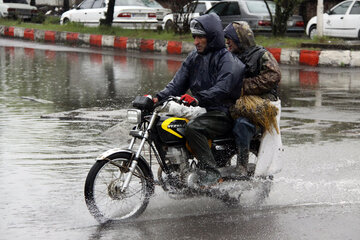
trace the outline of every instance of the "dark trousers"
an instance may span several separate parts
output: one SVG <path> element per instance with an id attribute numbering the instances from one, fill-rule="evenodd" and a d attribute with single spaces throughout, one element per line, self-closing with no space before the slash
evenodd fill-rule
<path id="1" fill-rule="evenodd" d="M 199 161 L 200 167 L 201 169 L 210 170 L 216 168 L 216 163 L 209 146 L 208 139 L 215 139 L 216 137 L 223 136 L 231 132 L 233 125 L 233 121 L 226 113 L 218 111 L 212 111 L 201 115 L 196 118 L 192 120 L 188 123 L 185 131 L 185 135 L 190 146 L 195 155 Z"/>
<path id="2" fill-rule="evenodd" d="M 236 145 L 241 149 L 245 149 L 249 150 L 251 140 L 257 132 L 256 126 L 250 122 L 247 118 L 242 117 L 238 117 L 235 121 L 233 129 L 233 134 L 235 138 Z"/>

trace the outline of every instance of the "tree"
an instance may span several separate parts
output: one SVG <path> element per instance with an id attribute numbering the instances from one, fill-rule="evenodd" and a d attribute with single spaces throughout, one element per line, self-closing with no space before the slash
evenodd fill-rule
<path id="1" fill-rule="evenodd" d="M 69 0 L 64 0 L 63 3 L 63 8 L 64 12 L 69 10 L 69 6 L 70 8 L 69 4 Z"/>
<path id="2" fill-rule="evenodd" d="M 198 3 L 198 0 L 168 0 L 167 3 L 174 14 L 172 26 L 169 27 L 176 33 L 182 35 L 182 34 L 186 34 L 190 32 L 190 24 L 192 13 L 194 13 Z M 182 22 L 182 27 L 181 25 Z"/>
<path id="3" fill-rule="evenodd" d="M 264 0 L 265 3 L 269 12 L 271 21 L 272 28 L 272 32 L 273 36 L 284 36 L 287 30 L 287 22 L 289 18 L 293 15 L 295 8 L 304 0 L 274 0 L 275 6 L 275 16 L 273 16 L 271 11 L 267 2 L 267 0 Z"/>
<path id="4" fill-rule="evenodd" d="M 115 4 L 115 0 L 109 0 L 108 5 L 107 12 L 106 10 L 105 17 L 106 17 L 105 20 L 100 20 L 100 25 L 111 26 L 113 21 L 114 8 Z"/>

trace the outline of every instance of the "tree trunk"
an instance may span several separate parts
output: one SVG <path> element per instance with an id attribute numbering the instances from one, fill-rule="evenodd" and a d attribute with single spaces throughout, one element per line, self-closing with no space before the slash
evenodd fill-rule
<path id="1" fill-rule="evenodd" d="M 320 37 L 324 36 L 323 35 L 323 28 L 324 30 L 323 23 L 323 15 L 324 9 L 323 0 L 318 0 L 317 3 L 317 35 Z"/>
<path id="2" fill-rule="evenodd" d="M 106 17 L 104 21 L 100 21 L 100 25 L 111 26 L 113 21 L 113 17 L 114 11 L 115 0 L 109 0 L 107 11 L 105 14 L 106 16 L 104 17 Z"/>
<path id="3" fill-rule="evenodd" d="M 264 2 L 268 11 L 270 16 L 271 26 L 274 26 L 274 18 L 271 11 L 269 6 L 266 0 L 264 0 Z"/>
<path id="4" fill-rule="evenodd" d="M 272 32 L 273 36 L 283 36 L 286 34 L 287 28 L 287 22 L 290 17 L 293 13 L 295 8 L 302 0 L 275 0 L 276 8 L 274 20 L 272 26 Z"/>
<path id="5" fill-rule="evenodd" d="M 68 11 L 70 6 L 69 5 L 69 0 L 64 0 L 63 3 L 63 7 L 64 11 Z"/>
<path id="6" fill-rule="evenodd" d="M 286 32 L 287 28 L 287 25 L 288 15 L 284 9 L 282 12 L 281 6 L 277 5 L 276 8 L 275 19 L 273 29 L 273 35 L 276 36 L 284 36 Z"/>

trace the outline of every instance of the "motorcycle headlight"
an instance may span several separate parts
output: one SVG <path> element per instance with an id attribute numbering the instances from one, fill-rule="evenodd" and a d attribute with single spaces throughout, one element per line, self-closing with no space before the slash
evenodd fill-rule
<path id="1" fill-rule="evenodd" d="M 131 123 L 136 124 L 141 122 L 141 110 L 135 109 L 131 109 L 127 111 L 127 119 L 129 123 Z"/>

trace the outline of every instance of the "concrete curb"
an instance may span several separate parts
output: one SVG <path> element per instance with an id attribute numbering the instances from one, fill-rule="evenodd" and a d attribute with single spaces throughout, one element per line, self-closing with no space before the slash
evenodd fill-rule
<path id="1" fill-rule="evenodd" d="M 163 54 L 187 54 L 194 49 L 193 43 L 187 42 L 157 40 L 139 39 L 106 35 L 85 34 L 68 32 L 61 32 L 15 27 L 0 26 L 0 36 L 11 38 L 19 38 L 32 41 L 58 43 L 78 46 L 81 47 L 96 47 L 111 48 L 123 50 L 135 50 L 143 52 L 151 52 Z M 285 49 L 277 48 L 267 48 L 279 63 L 293 65 L 323 66 L 346 67 L 360 67 L 360 51 L 340 50 L 323 50 L 319 51 L 315 50 Z"/>

